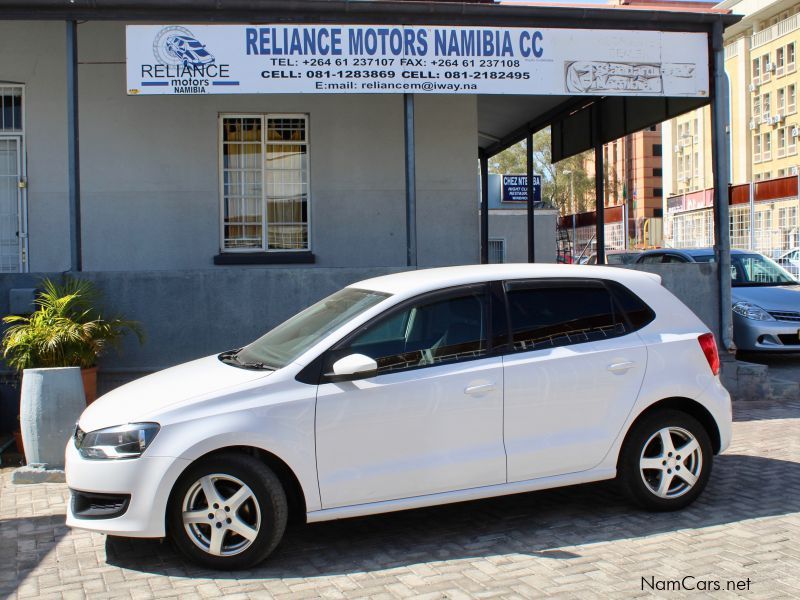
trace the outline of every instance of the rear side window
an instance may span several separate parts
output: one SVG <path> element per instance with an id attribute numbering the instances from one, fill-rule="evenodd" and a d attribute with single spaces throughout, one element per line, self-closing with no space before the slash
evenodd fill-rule
<path id="1" fill-rule="evenodd" d="M 609 290 L 600 282 L 589 282 L 544 284 L 538 283 L 526 284 L 521 282 L 508 284 L 507 293 L 514 351 L 526 351 L 544 349 L 617 337 L 627 333 L 625 324 L 617 312 Z"/>
<path id="2" fill-rule="evenodd" d="M 654 320 L 655 314 L 653 310 L 642 300 L 626 287 L 616 282 L 608 281 L 607 284 L 611 289 L 617 303 L 618 308 L 625 316 L 628 323 L 626 330 L 629 332 L 639 330 Z"/>

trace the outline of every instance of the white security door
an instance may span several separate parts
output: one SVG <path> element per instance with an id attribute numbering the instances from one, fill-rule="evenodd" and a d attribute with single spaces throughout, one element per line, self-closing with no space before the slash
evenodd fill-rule
<path id="1" fill-rule="evenodd" d="M 318 388 L 316 427 L 318 476 L 323 508 L 328 508 L 405 498 L 503 483 L 507 480 L 503 440 L 503 377 L 501 357 L 488 355 L 486 334 L 487 296 L 484 290 L 471 290 L 403 306 L 332 351 L 328 363 L 355 352 L 375 358 L 379 369 L 375 376 L 355 381 L 322 383 Z"/>
<path id="2" fill-rule="evenodd" d="M 4 273 L 21 272 L 25 271 L 25 245 L 23 188 L 20 184 L 23 180 L 21 137 L 16 136 L 0 136 L 0 272 Z"/>

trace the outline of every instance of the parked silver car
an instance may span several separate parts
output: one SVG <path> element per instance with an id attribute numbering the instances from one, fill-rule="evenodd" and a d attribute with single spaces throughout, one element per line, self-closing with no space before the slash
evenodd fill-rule
<path id="1" fill-rule="evenodd" d="M 755 351 L 800 352 L 800 283 L 786 270 L 772 260 L 756 252 L 733 249 L 731 253 L 731 263 L 734 340 L 738 350 Z M 714 254 L 712 248 L 688 249 L 671 249 L 648 250 L 635 261 L 641 264 L 703 262 L 714 262 Z"/>

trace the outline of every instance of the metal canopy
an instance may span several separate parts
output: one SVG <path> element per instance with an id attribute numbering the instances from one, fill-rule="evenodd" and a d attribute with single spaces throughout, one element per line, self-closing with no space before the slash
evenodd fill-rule
<path id="1" fill-rule="evenodd" d="M 740 18 L 720 11 L 685 8 L 656 10 L 641 8 L 580 5 L 572 6 L 384 0 L 379 1 L 353 0 L 105 0 L 101 2 L 93 0 L 4 0 L 0 14 L 3 19 L 72 20 L 104 20 L 242 23 L 276 22 L 323 23 L 359 23 L 382 24 L 387 23 L 503 26 L 518 27 L 556 27 L 598 29 L 622 29 L 676 31 L 709 31 L 712 23 L 717 22 L 727 25 L 737 22 Z"/>

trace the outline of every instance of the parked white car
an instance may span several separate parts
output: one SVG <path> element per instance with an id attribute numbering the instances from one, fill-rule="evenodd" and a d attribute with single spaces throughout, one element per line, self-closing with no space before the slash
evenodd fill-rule
<path id="1" fill-rule="evenodd" d="M 635 501 L 654 511 L 684 508 L 700 494 L 709 478 L 713 456 L 728 447 L 731 435 L 731 403 L 718 377 L 719 361 L 714 337 L 696 316 L 662 286 L 657 275 L 608 267 L 509 264 L 457 267 L 406 272 L 358 282 L 313 305 L 244 348 L 201 359 L 156 373 L 112 391 L 86 409 L 66 450 L 66 474 L 71 493 L 67 525 L 120 536 L 169 537 L 187 557 L 213 568 L 231 569 L 253 565 L 268 556 L 280 541 L 290 511 L 312 522 L 436 505 L 615 478 Z"/>

